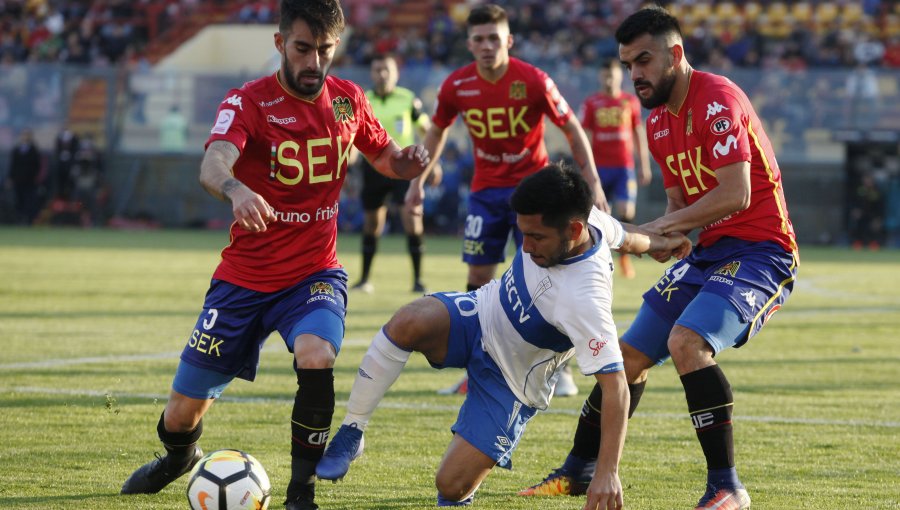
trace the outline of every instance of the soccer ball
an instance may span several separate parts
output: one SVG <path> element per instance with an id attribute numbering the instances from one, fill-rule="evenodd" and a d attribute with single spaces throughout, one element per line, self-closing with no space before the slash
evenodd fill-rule
<path id="1" fill-rule="evenodd" d="M 195 465 L 190 474 L 187 489 L 187 496 L 192 510 L 266 510 L 270 501 L 271 485 L 264 468 L 254 457 L 241 451 L 225 449 L 212 452 L 206 455 Z"/>

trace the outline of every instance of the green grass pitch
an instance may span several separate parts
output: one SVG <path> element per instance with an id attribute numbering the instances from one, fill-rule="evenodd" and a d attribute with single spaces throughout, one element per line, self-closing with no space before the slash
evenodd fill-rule
<path id="1" fill-rule="evenodd" d="M 122 231 L 4 228 L 0 236 L 0 507 L 20 509 L 187 509 L 184 477 L 157 495 L 122 497 L 117 494 L 127 475 L 161 449 L 154 431 L 177 363 L 177 355 L 189 335 L 227 233 L 200 231 Z M 738 468 L 757 509 L 900 509 L 900 256 L 896 251 L 866 252 L 808 247 L 802 248 L 799 280 L 787 304 L 749 345 L 718 357 L 735 392 L 735 431 Z M 369 424 L 366 452 L 342 483 L 319 482 L 317 499 L 323 510 L 433 508 L 435 500 L 433 476 L 447 443 L 461 396 L 437 396 L 434 391 L 457 381 L 461 371 L 434 371 L 416 354 Z M 705 465 L 687 415 L 683 393 L 671 363 L 654 369 L 639 410 L 631 422 L 620 472 L 628 509 L 691 509 L 705 487 Z M 273 481 L 273 508 L 280 508 L 289 474 L 289 419 L 295 384 L 290 358 L 277 334 L 268 341 L 257 382 L 236 381 L 206 417 L 203 449 L 238 448 L 261 460 Z M 577 413 L 593 379 L 579 376 L 580 397 L 557 399 L 532 421 L 514 458 L 515 470 L 495 470 L 477 493 L 475 506 L 484 509 L 573 509 L 582 507 L 582 498 L 523 499 L 514 492 L 541 479 L 568 451 Z M 338 405 L 334 425 L 339 424 L 357 366 L 374 332 L 403 304 L 414 298 L 403 238 L 386 238 L 374 264 L 375 295 L 351 294 L 345 344 L 335 368 Z M 459 290 L 466 280 L 457 238 L 428 238 L 424 280 L 432 290 Z M 637 279 L 616 281 L 614 312 L 621 331 L 629 324 L 640 302 L 640 294 L 654 282 L 664 267 L 647 258 L 636 262 Z M 353 280 L 359 271 L 359 237 L 341 236 L 340 255 Z"/>

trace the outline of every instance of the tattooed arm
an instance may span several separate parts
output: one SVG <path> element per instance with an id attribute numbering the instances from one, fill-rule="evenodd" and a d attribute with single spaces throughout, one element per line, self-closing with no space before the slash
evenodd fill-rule
<path id="1" fill-rule="evenodd" d="M 274 211 L 265 199 L 242 183 L 233 176 L 232 167 L 240 155 L 238 148 L 232 143 L 222 140 L 218 140 L 211 143 L 207 149 L 201 164 L 199 180 L 204 189 L 214 197 L 231 202 L 235 221 L 243 228 L 252 232 L 262 232 L 266 230 L 266 225 L 275 220 Z"/>

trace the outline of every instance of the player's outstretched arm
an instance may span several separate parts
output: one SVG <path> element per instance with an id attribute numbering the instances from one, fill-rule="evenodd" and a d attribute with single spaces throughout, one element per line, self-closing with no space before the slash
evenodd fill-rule
<path id="1" fill-rule="evenodd" d="M 624 445 L 627 427 L 627 412 L 630 398 L 624 370 L 612 373 L 595 375 L 603 393 L 601 416 L 601 430 L 603 430 L 595 471 L 587 491 L 587 499 L 583 510 L 620 510 L 624 507 L 622 486 L 618 473 L 618 468 Z"/>
<path id="2" fill-rule="evenodd" d="M 265 199 L 242 183 L 233 176 L 232 168 L 240 155 L 239 149 L 233 144 L 224 140 L 216 140 L 209 145 L 204 155 L 201 165 L 199 180 L 206 191 L 218 199 L 231 202 L 235 221 L 243 228 L 252 232 L 261 232 L 266 230 L 268 224 L 276 219 L 273 208 L 267 203 Z"/>
<path id="3" fill-rule="evenodd" d="M 695 228 L 707 226 L 726 217 L 749 207 L 751 197 L 750 174 L 750 162 L 738 162 L 723 167 L 716 170 L 718 185 L 692 204 L 673 210 L 671 203 L 681 194 L 680 189 L 670 188 L 665 191 L 670 198 L 670 205 L 665 215 L 649 223 L 642 225 L 646 230 L 662 234 L 673 232 L 687 232 Z"/>
<path id="4" fill-rule="evenodd" d="M 611 210 L 604 193 L 596 169 L 592 151 L 586 134 L 575 116 L 571 116 L 561 128 L 569 143 L 573 158 L 583 177 L 593 191 L 595 199 L 594 204 L 600 210 L 607 213 Z"/>
<path id="5" fill-rule="evenodd" d="M 432 123 L 428 128 L 424 137 L 423 143 L 431 159 L 430 164 L 420 176 L 411 180 L 405 199 L 405 206 L 415 213 L 421 214 L 421 208 L 424 198 L 424 184 L 436 166 L 439 166 L 439 160 L 447 140 L 449 131 Z"/>
<path id="6" fill-rule="evenodd" d="M 692 243 L 685 235 L 675 232 L 664 235 L 655 234 L 641 227 L 626 223 L 621 223 L 626 232 L 625 241 L 617 251 L 634 254 L 649 253 L 656 261 L 663 262 L 669 260 L 672 256 L 681 259 L 688 255 L 692 248 Z"/>

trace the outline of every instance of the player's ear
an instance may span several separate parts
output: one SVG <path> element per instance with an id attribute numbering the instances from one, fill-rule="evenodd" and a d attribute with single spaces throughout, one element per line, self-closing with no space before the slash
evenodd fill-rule
<path id="1" fill-rule="evenodd" d="M 673 67 L 679 66 L 684 58 L 684 47 L 679 43 L 675 43 L 670 50 L 671 54 Z"/>
<path id="2" fill-rule="evenodd" d="M 574 218 L 570 220 L 569 225 L 566 230 L 567 237 L 569 241 L 574 241 L 579 238 L 586 227 L 586 225 L 583 221 L 579 219 Z"/>
<path id="3" fill-rule="evenodd" d="M 507 39 L 507 50 L 511 49 L 513 47 L 514 43 L 514 37 L 512 34 L 508 34 Z"/>
<path id="4" fill-rule="evenodd" d="M 279 53 L 284 54 L 284 50 L 285 48 L 284 43 L 284 39 L 283 34 L 279 31 L 274 32 L 274 42 L 276 48 Z"/>

